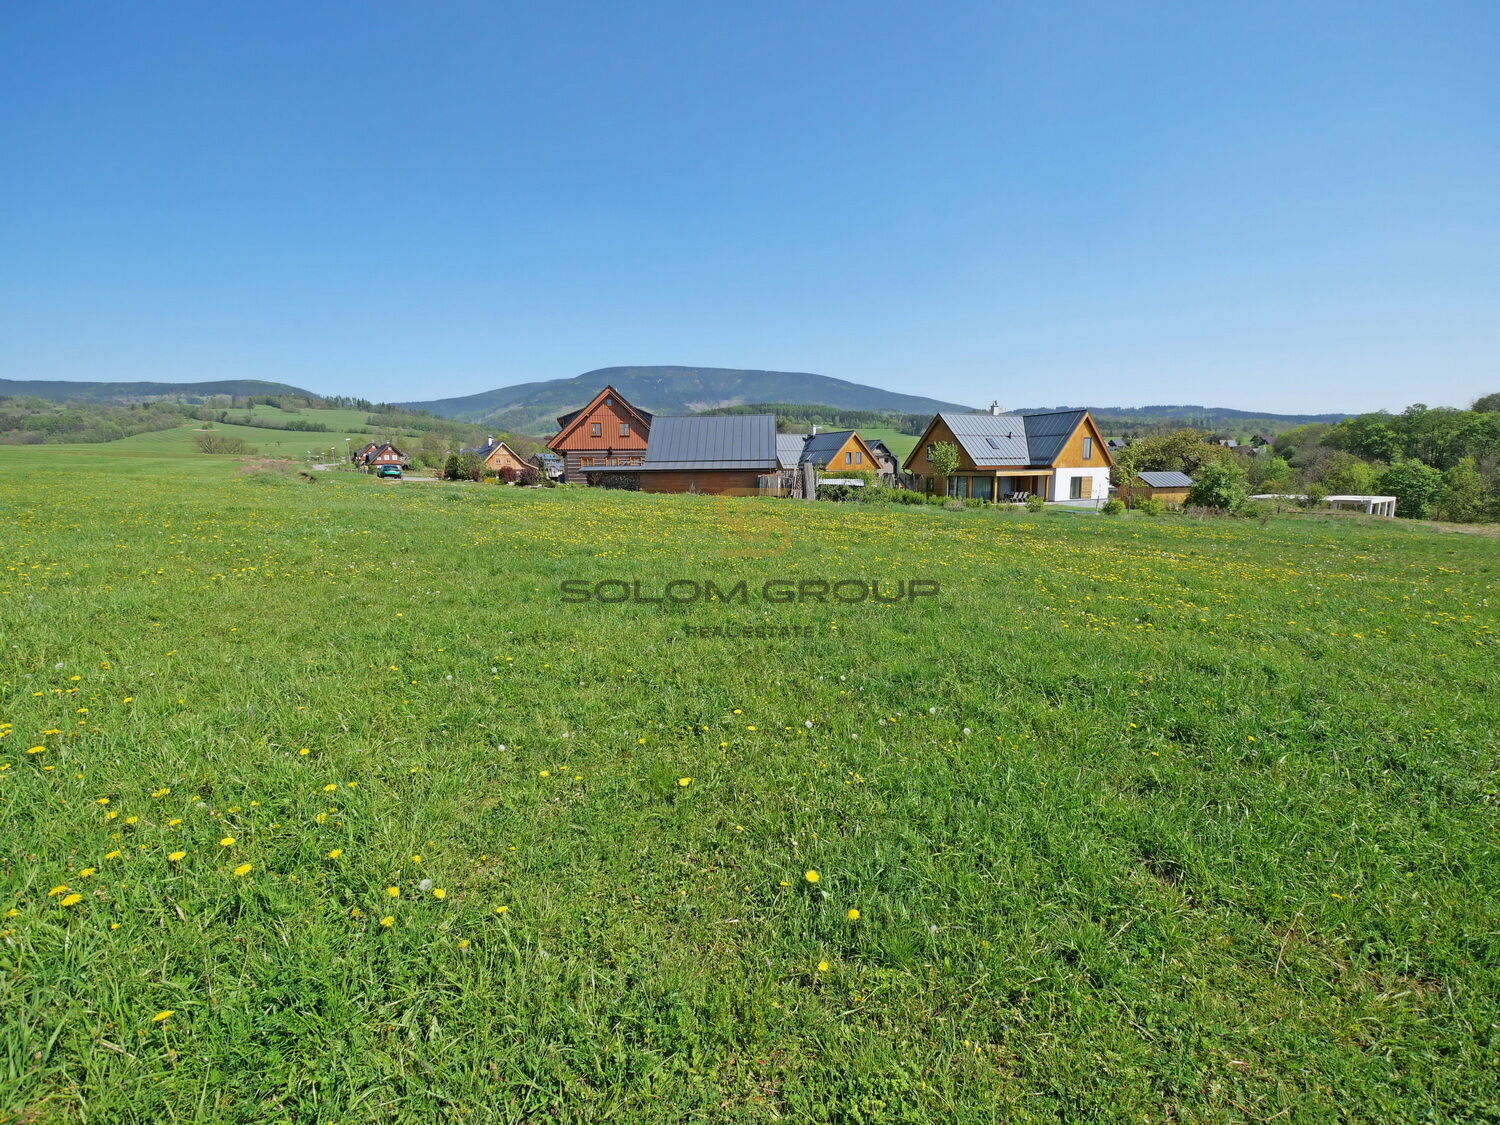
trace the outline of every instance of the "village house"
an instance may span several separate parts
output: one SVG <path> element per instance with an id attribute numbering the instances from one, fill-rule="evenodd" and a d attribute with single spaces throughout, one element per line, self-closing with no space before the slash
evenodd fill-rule
<path id="1" fill-rule="evenodd" d="M 546 444 L 560 457 L 563 467 L 563 479 L 568 482 L 582 482 L 585 470 L 597 467 L 628 466 L 640 465 L 644 457 L 652 426 L 652 415 L 633 406 L 611 386 L 607 385 L 583 407 L 558 418 L 559 431 Z"/>
<path id="2" fill-rule="evenodd" d="M 379 447 L 379 443 L 374 442 L 370 442 L 353 451 L 350 458 L 352 463 L 358 465 L 362 465 L 366 457 L 373 454 Z"/>
<path id="3" fill-rule="evenodd" d="M 1158 471 L 1138 472 L 1116 490 L 1122 499 L 1131 505 L 1148 498 L 1158 499 L 1170 507 L 1184 507 L 1194 480 L 1182 472 Z"/>
<path id="4" fill-rule="evenodd" d="M 354 463 L 358 466 L 372 471 L 384 466 L 392 465 L 405 469 L 410 467 L 406 455 L 387 441 L 378 445 L 371 443 L 354 456 Z"/>
<path id="5" fill-rule="evenodd" d="M 996 402 L 987 413 L 940 413 L 932 419 L 905 463 L 906 471 L 918 475 L 920 488 L 931 493 L 942 486 L 932 460 L 932 446 L 945 442 L 956 446 L 960 462 L 945 484 L 948 495 L 957 499 L 976 498 L 991 502 L 1011 501 L 1038 495 L 1048 502 L 1096 506 L 1108 499 L 1112 457 L 1087 409 L 1021 414 L 1005 413 Z"/>
<path id="6" fill-rule="evenodd" d="M 507 445 L 504 441 L 487 437 L 486 444 L 478 448 L 461 450 L 462 454 L 474 454 L 486 468 L 498 473 L 507 468 L 518 473 L 524 469 L 535 468 Z"/>
<path id="7" fill-rule="evenodd" d="M 855 430 L 818 432 L 815 427 L 811 434 L 777 434 L 778 467 L 784 470 L 793 470 L 806 462 L 823 471 L 865 472 L 881 473 L 883 462 L 871 443 L 866 442 Z"/>
<path id="8" fill-rule="evenodd" d="M 599 465 L 582 469 L 590 484 L 607 487 L 635 488 L 642 492 L 735 495 L 757 495 L 760 490 L 760 477 L 778 470 L 778 438 L 774 414 L 751 415 L 659 417 L 652 419 L 648 445 L 638 465 Z"/>

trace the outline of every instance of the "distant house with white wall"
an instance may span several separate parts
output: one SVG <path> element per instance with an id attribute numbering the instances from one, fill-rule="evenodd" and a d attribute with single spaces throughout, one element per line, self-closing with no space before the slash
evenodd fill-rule
<path id="1" fill-rule="evenodd" d="M 904 464 L 905 471 L 919 476 L 919 487 L 931 493 L 940 486 L 930 454 L 933 446 L 944 441 L 958 447 L 959 467 L 947 478 L 946 489 L 948 496 L 999 502 L 1039 495 L 1048 502 L 1090 506 L 1102 505 L 1109 497 L 1109 477 L 1113 459 L 1087 409 L 1020 414 L 1004 412 L 996 402 L 987 413 L 940 413 L 933 418 Z"/>

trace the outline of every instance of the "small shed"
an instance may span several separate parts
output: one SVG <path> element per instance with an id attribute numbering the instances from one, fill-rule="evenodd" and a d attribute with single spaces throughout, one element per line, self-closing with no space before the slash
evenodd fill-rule
<path id="1" fill-rule="evenodd" d="M 1170 506 L 1181 507 L 1186 504 L 1189 491 L 1194 481 L 1184 473 L 1168 471 L 1146 471 L 1138 473 L 1118 490 L 1129 504 L 1133 504 L 1143 499 L 1154 498 Z"/>

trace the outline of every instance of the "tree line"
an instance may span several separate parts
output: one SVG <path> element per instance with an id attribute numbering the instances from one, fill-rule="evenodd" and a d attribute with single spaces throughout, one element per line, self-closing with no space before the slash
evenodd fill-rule
<path id="1" fill-rule="evenodd" d="M 1332 423 L 1309 423 L 1276 435 L 1269 446 L 1234 451 L 1209 440 L 1201 431 L 1184 429 L 1138 439 L 1115 453 L 1114 481 L 1118 486 L 1140 471 L 1180 471 L 1199 482 L 1193 502 L 1215 507 L 1233 508 L 1253 493 L 1300 495 L 1313 505 L 1330 495 L 1391 495 L 1397 498 L 1397 516 L 1464 522 L 1500 521 L 1500 393 L 1477 399 L 1468 410 L 1415 404 L 1400 413 L 1371 412 Z"/>

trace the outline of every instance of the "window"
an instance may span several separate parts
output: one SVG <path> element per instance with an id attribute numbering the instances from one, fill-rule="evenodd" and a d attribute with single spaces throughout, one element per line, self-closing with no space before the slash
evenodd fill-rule
<path id="1" fill-rule="evenodd" d="M 855 451 L 853 454 L 854 464 L 862 464 L 862 451 Z"/>
<path id="2" fill-rule="evenodd" d="M 924 456 L 927 461 L 930 462 L 932 461 L 932 447 L 929 445 L 925 450 Z"/>
<path id="3" fill-rule="evenodd" d="M 591 424 L 591 436 L 602 436 L 602 423 L 596 422 Z"/>
<path id="4" fill-rule="evenodd" d="M 852 464 L 854 455 L 852 452 L 845 452 L 845 465 Z"/>
<path id="5" fill-rule="evenodd" d="M 625 436 L 629 436 L 630 432 L 630 426 L 628 422 L 621 422 L 619 425 L 619 435 L 623 437 Z"/>
<path id="6" fill-rule="evenodd" d="M 1082 476 L 1073 476 L 1070 482 L 1070 499 L 1081 499 L 1085 498 L 1084 489 L 1087 479 Z"/>
<path id="7" fill-rule="evenodd" d="M 1085 436 L 1082 440 L 1082 459 L 1087 460 L 1092 459 L 1093 445 L 1093 441 L 1092 437 Z"/>
<path id="8" fill-rule="evenodd" d="M 947 495 L 954 498 L 965 498 L 967 495 L 967 477 L 953 476 L 948 478 L 947 485 Z"/>
<path id="9" fill-rule="evenodd" d="M 614 406 L 614 400 L 610 397 L 606 397 L 606 405 L 610 406 Z"/>

